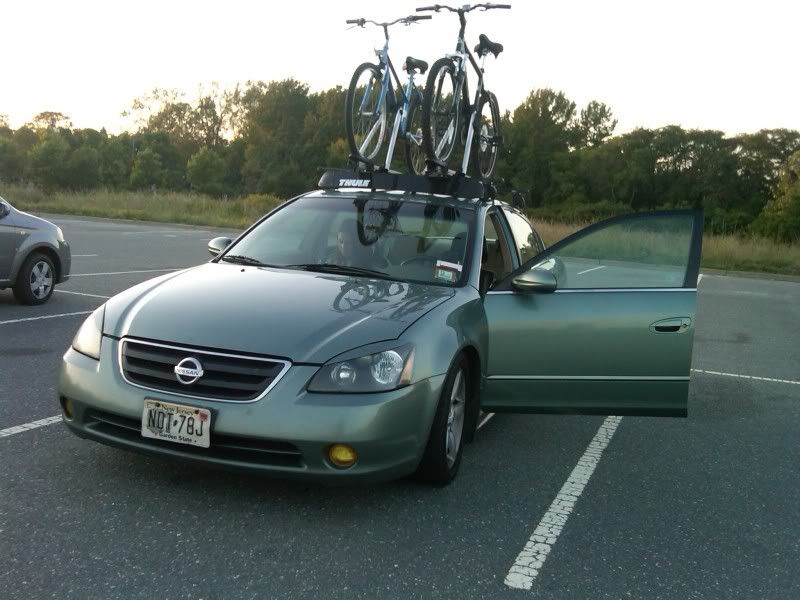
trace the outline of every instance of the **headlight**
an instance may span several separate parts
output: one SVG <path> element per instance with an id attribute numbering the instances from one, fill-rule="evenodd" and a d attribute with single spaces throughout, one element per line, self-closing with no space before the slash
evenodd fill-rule
<path id="1" fill-rule="evenodd" d="M 343 392 L 358 393 L 388 391 L 409 384 L 412 377 L 414 352 L 412 345 L 408 345 L 348 360 L 325 364 L 312 379 L 308 389 L 312 392 Z"/>
<path id="2" fill-rule="evenodd" d="M 75 350 L 99 361 L 105 306 L 105 304 L 93 312 L 84 322 L 73 339 L 72 346 Z"/>
<path id="3" fill-rule="evenodd" d="M 64 235 L 62 230 L 60 227 L 56 227 L 57 231 L 57 241 L 62 242 L 66 241 L 65 240 Z"/>

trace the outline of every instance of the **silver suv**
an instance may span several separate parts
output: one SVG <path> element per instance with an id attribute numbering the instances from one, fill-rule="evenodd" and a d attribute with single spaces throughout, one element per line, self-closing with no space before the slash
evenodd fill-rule
<path id="1" fill-rule="evenodd" d="M 0 289 L 11 287 L 17 300 L 24 304 L 36 305 L 46 302 L 52 294 L 55 284 L 65 282 L 69 277 L 71 258 L 70 247 L 64 238 L 62 230 L 51 222 L 17 210 L 0 196 Z"/>

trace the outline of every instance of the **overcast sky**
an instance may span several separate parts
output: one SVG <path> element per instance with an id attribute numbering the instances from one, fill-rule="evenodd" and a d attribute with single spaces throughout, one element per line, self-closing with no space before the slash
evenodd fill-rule
<path id="1" fill-rule="evenodd" d="M 505 45 L 505 53 L 487 62 L 487 86 L 498 94 L 501 110 L 514 109 L 533 87 L 559 88 L 581 106 L 593 98 L 608 103 L 619 119 L 618 133 L 635 128 L 679 124 L 688 128 L 713 128 L 733 133 L 780 127 L 800 129 L 800 65 L 797 52 L 800 27 L 800 3 L 796 0 L 559 0 L 510 0 L 513 9 L 470 13 L 466 39 L 473 46 L 480 32 Z M 216 81 L 225 86 L 241 81 L 294 77 L 310 84 L 313 91 L 348 82 L 355 66 L 373 57 L 372 48 L 383 43 L 379 29 L 347 29 L 343 20 L 362 16 L 387 19 L 404 15 L 425 2 L 338 0 L 291 0 L 284 2 L 141 0 L 134 2 L 65 0 L 11 1 L 0 4 L 2 67 L 0 71 L 0 114 L 7 114 L 14 128 L 42 110 L 56 110 L 71 116 L 75 126 L 119 130 L 125 125 L 119 114 L 130 106 L 132 99 L 156 87 L 178 88 L 195 95 L 198 84 Z M 393 28 L 391 51 L 398 69 L 407 53 L 431 62 L 454 47 L 458 22 L 454 15 L 441 13 L 422 25 Z"/>

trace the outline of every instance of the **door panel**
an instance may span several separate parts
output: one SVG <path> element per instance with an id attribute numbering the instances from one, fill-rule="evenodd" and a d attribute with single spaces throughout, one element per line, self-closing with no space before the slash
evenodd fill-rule
<path id="1" fill-rule="evenodd" d="M 659 213 L 647 213 L 612 219 L 581 231 L 550 248 L 513 273 L 485 296 L 484 303 L 489 331 L 487 369 L 481 403 L 486 410 L 501 411 L 600 414 L 685 415 L 696 308 L 696 283 L 702 227 L 702 214 L 694 211 L 672 211 Z M 560 265 L 556 273 L 559 288 L 552 294 L 515 291 L 512 281 L 515 275 L 537 265 L 550 266 L 555 262 Z"/>

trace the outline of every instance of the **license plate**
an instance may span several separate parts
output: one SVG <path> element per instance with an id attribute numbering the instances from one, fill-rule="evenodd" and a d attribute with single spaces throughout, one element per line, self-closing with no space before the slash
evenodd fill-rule
<path id="1" fill-rule="evenodd" d="M 208 448 L 210 444 L 211 412 L 207 409 L 199 408 L 164 402 L 160 400 L 145 399 L 141 425 L 141 433 L 143 437 Z"/>

